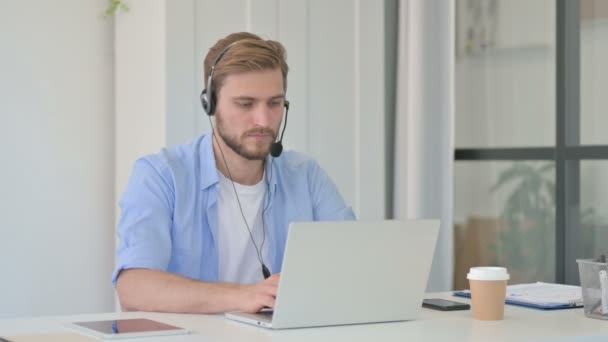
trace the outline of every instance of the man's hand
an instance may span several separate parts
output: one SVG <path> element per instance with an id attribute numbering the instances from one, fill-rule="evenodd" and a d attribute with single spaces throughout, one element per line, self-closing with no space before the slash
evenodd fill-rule
<path id="1" fill-rule="evenodd" d="M 275 274 L 259 283 L 252 285 L 243 285 L 242 290 L 242 294 L 243 294 L 240 306 L 240 311 L 251 313 L 259 312 L 261 310 L 266 307 L 274 308 L 280 276 L 280 274 Z"/>
<path id="2" fill-rule="evenodd" d="M 163 271 L 146 269 L 128 269 L 122 271 L 117 280 L 117 290 L 123 310 L 132 311 L 147 311 L 189 313 L 218 313 L 232 311 L 257 312 L 266 307 L 274 308 L 280 275 L 276 274 L 261 282 L 251 285 L 243 285 L 231 283 L 205 282 L 188 278 Z"/>

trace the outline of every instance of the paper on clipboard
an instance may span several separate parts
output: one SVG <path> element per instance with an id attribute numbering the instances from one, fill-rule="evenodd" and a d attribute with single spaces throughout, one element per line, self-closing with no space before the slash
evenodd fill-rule
<path id="1" fill-rule="evenodd" d="M 583 306 L 582 289 L 578 286 L 566 285 L 549 283 L 537 282 L 538 283 L 511 285 L 507 287 L 506 300 L 507 304 L 523 306 L 544 310 L 563 309 L 581 307 Z M 466 297 L 470 297 L 470 290 L 453 292 L 455 296 Z"/>
<path id="2" fill-rule="evenodd" d="M 538 282 L 531 284 L 526 284 L 512 285 L 507 287 L 507 299 L 520 302 L 532 304 L 549 306 L 552 305 L 583 305 L 582 291 L 581 287 L 578 286 Z"/>

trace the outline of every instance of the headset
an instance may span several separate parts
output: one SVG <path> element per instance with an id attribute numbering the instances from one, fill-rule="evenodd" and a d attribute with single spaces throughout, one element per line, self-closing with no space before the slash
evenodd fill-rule
<path id="1" fill-rule="evenodd" d="M 267 191 L 263 199 L 264 207 L 262 211 L 262 217 L 263 239 L 260 248 L 258 248 L 244 214 L 232 176 L 220 145 L 217 139 L 211 118 L 215 114 L 217 98 L 215 92 L 213 79 L 216 66 L 229 49 L 242 41 L 235 41 L 227 46 L 216 58 L 211 68 L 208 78 L 206 87 L 200 95 L 200 99 L 203 109 L 207 115 L 216 141 L 234 191 L 243 221 L 256 251 L 257 256 L 261 266 L 264 280 L 271 276 L 270 272 L 263 261 L 262 252 L 266 236 L 266 231 L 264 217 L 267 208 L 265 203 L 266 196 L 270 187 L 270 180 L 266 179 Z M 289 101 L 284 100 L 285 116 L 283 126 L 279 140 L 274 142 L 271 146 L 270 153 L 273 158 L 277 158 L 282 154 L 283 148 L 282 142 L 287 123 L 287 119 L 289 108 Z M 272 164 L 270 164 L 270 179 L 272 179 Z"/>
<path id="2" fill-rule="evenodd" d="M 215 92 L 213 79 L 216 66 L 227 51 L 235 45 L 242 41 L 235 41 L 227 46 L 216 58 L 211 68 L 208 78 L 206 88 L 201 92 L 200 99 L 203 109 L 208 116 L 212 116 L 215 114 L 217 98 Z M 285 114 L 283 126 L 279 140 L 274 142 L 271 146 L 270 153 L 272 157 L 277 158 L 282 154 L 283 148 L 282 142 L 287 123 L 288 113 L 290 104 L 288 100 L 284 100 Z"/>

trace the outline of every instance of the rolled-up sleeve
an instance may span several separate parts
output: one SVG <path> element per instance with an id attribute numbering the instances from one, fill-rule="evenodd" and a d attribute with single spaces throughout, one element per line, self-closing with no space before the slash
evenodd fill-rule
<path id="1" fill-rule="evenodd" d="M 161 270 L 166 271 L 170 262 L 172 249 L 171 238 L 172 216 L 175 198 L 173 182 L 169 168 L 153 157 L 148 157 L 137 160 L 126 189 L 119 203 L 121 210 L 121 216 L 118 226 L 119 247 L 117 251 L 116 266 L 112 276 L 112 282 L 114 286 L 121 271 L 125 269 L 139 268 Z"/>

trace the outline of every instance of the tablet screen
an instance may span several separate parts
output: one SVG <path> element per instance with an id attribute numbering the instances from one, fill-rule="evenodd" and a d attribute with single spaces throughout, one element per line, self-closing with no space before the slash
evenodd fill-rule
<path id="1" fill-rule="evenodd" d="M 79 322 L 73 323 L 74 325 L 82 328 L 89 329 L 101 334 L 108 335 L 115 335 L 137 333 L 170 332 L 185 332 L 185 329 L 160 322 L 147 319 L 121 319 L 117 320 L 84 322 Z"/>

